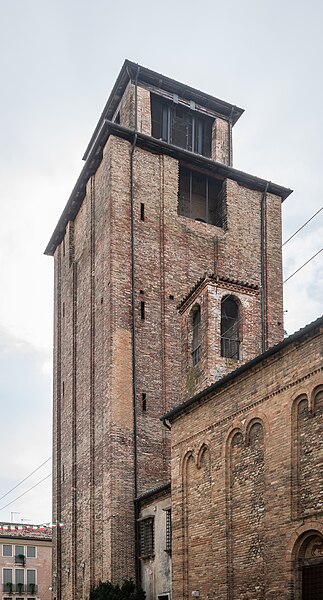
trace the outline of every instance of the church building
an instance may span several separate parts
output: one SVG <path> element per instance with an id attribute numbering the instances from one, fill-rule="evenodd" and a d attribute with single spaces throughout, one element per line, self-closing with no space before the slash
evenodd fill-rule
<path id="1" fill-rule="evenodd" d="M 175 407 L 194 399 L 194 415 L 214 404 L 198 400 L 203 394 L 252 361 L 283 341 L 281 206 L 292 190 L 233 168 L 232 131 L 243 109 L 126 60 L 119 74 L 85 152 L 83 168 L 45 251 L 55 259 L 54 351 L 54 435 L 53 520 L 65 523 L 64 529 L 55 532 L 53 554 L 53 597 L 57 600 L 85 599 L 98 580 L 117 582 L 130 577 L 143 584 L 149 600 L 171 599 L 171 563 L 173 559 L 174 600 L 192 597 L 237 599 L 279 598 L 235 587 L 239 574 L 229 556 L 238 540 L 233 540 L 219 553 L 207 554 L 200 565 L 186 567 L 199 558 L 199 531 L 178 521 L 189 519 L 182 494 L 182 473 L 191 473 L 189 506 L 200 506 L 200 493 L 207 499 L 209 511 L 204 526 L 210 536 L 209 519 L 220 516 L 207 495 L 214 483 L 201 484 L 213 451 L 189 415 L 179 417 Z M 250 479 L 248 502 L 252 502 L 251 468 L 246 440 L 254 439 L 261 462 L 263 445 L 271 430 L 258 416 L 245 427 L 239 422 L 226 443 L 242 452 L 243 467 L 225 467 L 229 481 L 234 470 Z M 184 456 L 174 453 L 174 440 L 183 441 L 177 423 L 194 430 L 201 446 L 188 443 Z M 215 419 L 229 419 L 233 398 L 215 409 Z M 232 512 L 231 520 L 239 519 L 235 497 L 222 506 Z M 210 567 L 213 579 L 199 584 L 204 568 L 218 558 Z M 196 537 L 195 550 L 186 557 L 187 535 Z M 171 427 L 175 434 L 172 445 L 172 502 L 170 498 L 171 462 Z M 230 527 L 222 511 L 220 527 Z M 234 410 L 240 415 L 240 401 L 237 397 Z M 268 383 L 268 394 L 277 388 Z M 222 572 L 226 570 L 231 592 Z"/>

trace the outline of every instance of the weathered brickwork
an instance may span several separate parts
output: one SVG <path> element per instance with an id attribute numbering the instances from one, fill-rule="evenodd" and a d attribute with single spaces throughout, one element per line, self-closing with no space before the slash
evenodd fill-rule
<path id="1" fill-rule="evenodd" d="M 294 342 L 281 343 L 282 348 L 263 359 L 219 385 L 217 391 L 206 390 L 200 402 L 184 404 L 168 416 L 172 429 L 173 581 L 173 600 L 191 597 L 192 591 L 199 590 L 201 600 L 212 597 L 222 600 L 302 600 L 301 589 L 304 565 L 314 566 L 323 560 L 323 515 L 322 498 L 323 482 L 322 459 L 323 336 L 322 318 Z M 200 455 L 208 457 L 203 464 Z"/>
<path id="2" fill-rule="evenodd" d="M 217 167 L 211 160 L 186 152 L 185 161 L 172 148 L 148 137 L 151 133 L 150 91 L 154 89 L 172 101 L 175 95 L 160 77 L 152 86 L 155 74 L 137 82 L 138 73 L 125 83 L 126 73 L 124 69 L 122 83 L 115 88 L 116 101 L 103 115 L 86 164 L 66 209 L 50 247 L 55 258 L 54 453 L 54 518 L 67 524 L 64 530 L 55 533 L 53 563 L 56 600 L 87 598 L 91 587 L 100 579 L 119 581 L 126 577 L 135 577 L 135 497 L 168 481 L 170 476 L 170 434 L 160 421 L 160 416 L 189 396 L 282 339 L 281 199 L 290 192 L 273 184 L 269 191 L 253 177 L 230 171 L 232 118 L 238 120 L 241 110 L 208 97 L 204 108 L 202 93 L 191 91 L 194 102 L 185 95 L 191 88 L 184 88 L 181 102 L 213 117 L 212 156 L 226 171 L 213 175 L 221 179 L 223 194 L 223 227 L 196 221 L 178 214 L 180 166 L 195 168 L 208 175 Z M 227 294 L 234 295 L 241 305 L 241 355 L 238 361 L 220 357 L 220 299 Z M 206 273 L 216 276 L 198 290 L 196 299 L 202 303 L 202 358 L 198 374 L 192 374 L 189 305 L 182 312 L 177 306 Z M 203 498 L 210 492 L 210 479 L 202 480 L 213 460 L 206 451 L 201 454 L 201 494 Z M 188 565 L 202 552 L 195 529 L 196 547 L 186 558 Z M 115 120 L 113 132 L 101 139 L 107 121 Z M 189 464 L 188 477 L 193 477 L 194 468 Z M 193 489 L 188 504 L 195 505 Z M 212 557 L 219 551 L 213 544 Z"/>
<path id="3" fill-rule="evenodd" d="M 295 400 L 295 415 L 294 448 L 295 450 L 294 455 L 296 470 L 295 489 L 294 489 L 297 505 L 297 513 L 299 517 L 307 517 L 318 512 L 323 512 L 323 497 L 320 477 L 313 481 L 312 474 L 318 472 L 322 469 L 322 457 L 319 452 L 316 452 L 316 441 L 321 439 L 322 433 L 323 397 L 323 391 L 319 391 L 311 398 L 304 396 Z"/>
<path id="4" fill-rule="evenodd" d="M 229 121 L 226 121 L 217 117 L 214 122 L 212 130 L 212 151 L 211 155 L 214 160 L 223 163 L 227 165 L 231 165 L 230 152 L 230 147 L 232 143 L 231 134 L 231 130 Z"/>
<path id="5" fill-rule="evenodd" d="M 222 281 L 218 278 L 206 276 L 202 282 L 179 310 L 182 315 L 182 347 L 181 351 L 182 367 L 182 397 L 190 397 L 215 381 L 228 372 L 234 370 L 241 364 L 261 353 L 260 324 L 260 293 L 259 289 L 236 283 Z M 221 300 L 228 295 L 234 297 L 239 304 L 239 321 L 238 325 L 240 334 L 239 359 L 221 357 L 221 338 L 219 324 L 221 320 Z M 200 360 L 197 365 L 192 365 L 192 351 L 193 335 L 192 316 L 198 305 L 201 311 L 201 335 Z M 258 336 L 253 334 L 258 330 Z"/>

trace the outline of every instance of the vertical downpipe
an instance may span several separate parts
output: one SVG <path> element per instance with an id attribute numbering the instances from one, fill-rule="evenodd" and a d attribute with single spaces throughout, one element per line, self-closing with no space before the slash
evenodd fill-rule
<path id="1" fill-rule="evenodd" d="M 72 434 L 72 597 L 77 598 L 77 510 L 77 447 L 76 434 L 77 428 L 76 409 L 77 411 L 76 394 L 77 364 L 76 359 L 76 352 L 77 318 L 77 265 L 73 260 L 72 267 L 72 351 Z"/>
<path id="2" fill-rule="evenodd" d="M 90 307 L 91 312 L 90 317 L 90 586 L 92 590 L 95 581 L 94 554 L 95 544 L 95 386 L 95 294 L 95 174 L 91 179 L 90 214 Z"/>
<path id="3" fill-rule="evenodd" d="M 61 403 L 61 371 L 62 361 L 61 338 L 61 331 L 62 327 L 61 322 L 62 315 L 61 296 L 61 268 L 61 248 L 59 247 L 55 264 L 55 270 L 56 282 L 55 289 L 57 290 L 56 309 L 56 399 L 56 467 L 55 471 L 56 481 L 56 522 L 62 521 L 61 502 L 61 412 L 62 408 Z M 56 574 L 55 578 L 56 596 L 56 600 L 61 600 L 61 588 L 62 584 L 61 575 L 61 551 L 62 545 L 61 534 L 61 529 L 58 525 L 55 530 L 54 536 L 56 536 L 56 561 L 55 568 Z"/>
<path id="4" fill-rule="evenodd" d="M 232 106 L 230 115 L 229 120 L 229 166 L 232 166 L 233 164 L 233 145 L 232 134 L 233 124 L 232 126 L 233 120 L 233 115 L 235 107 L 236 106 Z"/>
<path id="5" fill-rule="evenodd" d="M 268 185 L 267 181 L 266 186 L 261 198 L 261 315 L 262 331 L 261 335 L 262 345 L 262 353 L 267 349 L 267 341 L 266 306 L 267 289 L 266 282 L 266 208 L 266 204 Z"/>
<path id="6" fill-rule="evenodd" d="M 138 521 L 139 515 L 139 507 L 136 501 L 138 494 L 138 454 L 137 431 L 137 409 L 136 400 L 137 392 L 136 369 L 136 330 L 135 307 L 135 250 L 134 221 L 135 217 L 134 210 L 134 156 L 137 140 L 137 109 L 138 101 L 137 94 L 138 80 L 140 68 L 138 65 L 135 79 L 134 126 L 134 137 L 131 149 L 130 158 L 130 185 L 131 207 L 131 280 L 132 294 L 131 298 L 132 306 L 132 377 L 133 399 L 133 426 L 134 448 L 134 507 L 135 529 L 135 562 L 136 584 L 138 588 L 140 584 L 139 541 L 139 525 Z"/>

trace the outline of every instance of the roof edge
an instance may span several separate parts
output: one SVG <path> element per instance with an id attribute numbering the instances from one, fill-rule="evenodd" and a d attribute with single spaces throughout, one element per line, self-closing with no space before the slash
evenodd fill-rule
<path id="1" fill-rule="evenodd" d="M 157 487 L 147 491 L 140 495 L 136 497 L 135 502 L 140 502 L 154 496 L 161 494 L 166 491 L 171 490 L 171 482 L 167 482 L 166 484 L 163 484 Z"/>
<path id="2" fill-rule="evenodd" d="M 219 380 L 192 397 L 175 407 L 160 417 L 161 422 L 170 421 L 183 413 L 201 400 L 217 391 L 237 377 L 268 358 L 314 331 L 314 330 L 323 326 L 323 315 L 312 322 L 286 338 L 282 341 L 246 363 L 245 363 L 235 370 L 229 373 Z"/>
<path id="3" fill-rule="evenodd" d="M 98 167 L 102 159 L 103 148 L 109 136 L 114 135 L 132 142 L 136 136 L 138 146 L 156 153 L 167 154 L 181 160 L 187 160 L 193 164 L 209 169 L 224 177 L 243 183 L 252 188 L 260 190 L 266 190 L 280 197 L 283 201 L 291 194 L 293 190 L 236 169 L 208 158 L 180 148 L 142 133 L 107 120 L 103 120 L 100 131 L 66 205 L 54 231 L 43 254 L 53 255 L 58 244 L 62 241 L 68 221 L 74 219 L 81 205 L 85 192 L 85 188 L 88 180 Z"/>
<path id="4" fill-rule="evenodd" d="M 104 119 L 110 120 L 115 112 L 121 100 L 123 94 L 129 81 L 135 78 L 138 71 L 138 82 L 148 83 L 159 87 L 167 91 L 180 92 L 188 99 L 192 99 L 205 105 L 216 109 L 225 116 L 232 119 L 233 126 L 244 112 L 244 109 L 223 100 L 159 73 L 132 61 L 125 59 L 117 78 L 88 144 L 82 160 L 86 160 L 98 135 Z"/>

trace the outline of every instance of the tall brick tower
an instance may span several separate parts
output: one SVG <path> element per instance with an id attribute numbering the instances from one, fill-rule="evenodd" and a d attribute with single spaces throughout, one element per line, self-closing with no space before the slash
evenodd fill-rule
<path id="1" fill-rule="evenodd" d="M 135 64 L 125 61 L 86 151 L 82 171 L 45 251 L 55 259 L 54 446 L 54 519 L 65 523 L 64 530 L 57 531 L 54 543 L 54 597 L 58 600 L 86 598 L 91 586 L 100 579 L 117 581 L 136 574 L 136 524 L 135 497 L 169 480 L 169 436 L 159 417 L 180 402 L 283 338 L 281 235 L 281 203 L 291 191 L 232 168 L 232 129 L 243 110 Z"/>

